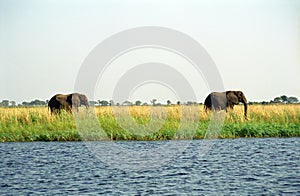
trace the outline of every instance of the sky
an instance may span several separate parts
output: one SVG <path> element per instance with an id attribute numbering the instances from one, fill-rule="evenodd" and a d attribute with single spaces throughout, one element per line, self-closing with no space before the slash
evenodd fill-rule
<path id="1" fill-rule="evenodd" d="M 267 101 L 281 95 L 300 97 L 300 1 L 294 0 L 256 0 L 246 1 L 231 0 L 227 1 L 215 0 L 191 0 L 187 1 L 179 0 L 100 0 L 28 0 L 24 1 L 16 0 L 0 0 L 0 101 L 6 99 L 15 101 L 19 103 L 36 99 L 49 100 L 55 93 L 73 93 L 76 80 L 83 63 L 94 48 L 110 37 L 120 32 L 134 28 L 148 26 L 164 27 L 184 33 L 199 43 L 209 54 L 216 66 L 221 77 L 225 90 L 238 89 L 244 92 L 249 101 Z M 113 64 L 130 64 L 126 56 L 130 56 L 130 63 L 135 58 L 143 58 L 141 62 L 152 61 L 161 61 L 175 67 L 188 81 L 197 80 L 197 76 L 192 69 L 186 69 L 182 67 L 185 63 L 183 58 L 179 59 L 178 55 L 157 49 L 142 49 L 119 57 Z M 179 98 L 175 89 L 158 82 L 145 81 L 131 90 L 129 100 L 141 100 L 148 103 L 153 97 L 163 103 L 169 98 L 172 102 Z M 96 100 L 112 100 L 113 87 L 132 66 L 128 67 L 123 68 L 123 73 L 117 68 L 108 70 L 102 79 L 107 81 L 101 85 L 101 78 L 98 79 L 98 84 L 95 88 L 95 95 L 88 98 Z M 199 86 L 195 88 L 196 100 L 191 101 L 203 102 L 208 93 L 218 89 L 208 89 L 204 79 L 199 75 Z M 172 60 L 165 62 L 168 54 Z M 198 85 L 194 82 L 191 86 Z"/>

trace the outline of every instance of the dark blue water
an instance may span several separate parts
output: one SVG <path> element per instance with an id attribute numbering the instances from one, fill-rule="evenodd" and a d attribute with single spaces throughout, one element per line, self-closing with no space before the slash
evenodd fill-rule
<path id="1" fill-rule="evenodd" d="M 71 195 L 98 194 L 102 193 L 112 195 L 124 194 L 129 195 L 151 194 L 170 195 L 177 194 L 200 195 L 247 194 L 254 195 L 263 194 L 274 195 L 283 194 L 300 195 L 300 138 L 274 138 L 272 139 L 235 139 L 217 140 L 204 156 L 200 156 L 198 148 L 201 144 L 201 140 L 192 141 L 187 149 L 182 153 L 177 154 L 174 159 L 160 167 L 135 171 L 126 170 L 108 164 L 107 160 L 103 161 L 88 149 L 84 142 L 64 143 L 53 142 L 21 143 L 0 143 L 0 195 L 25 195 L 29 194 L 40 195 L 66 194 Z M 168 142 L 181 142 L 179 141 L 164 141 L 160 142 L 118 142 L 117 145 L 129 149 L 155 148 L 155 146 L 163 146 Z M 142 162 L 135 165 L 147 164 Z"/>

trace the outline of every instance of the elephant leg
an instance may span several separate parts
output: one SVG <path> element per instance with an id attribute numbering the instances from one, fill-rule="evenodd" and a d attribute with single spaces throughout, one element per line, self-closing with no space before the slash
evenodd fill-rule
<path id="1" fill-rule="evenodd" d="M 52 107 L 50 109 L 51 116 L 52 115 L 54 111 Z"/>
<path id="2" fill-rule="evenodd" d="M 56 115 L 60 113 L 60 106 L 56 105 L 55 106 L 50 108 L 51 112 L 51 114 L 52 114 Z"/>
<path id="3" fill-rule="evenodd" d="M 234 103 L 228 103 L 227 106 L 228 107 L 231 109 L 235 108 L 234 107 Z"/>
<path id="4" fill-rule="evenodd" d="M 66 106 L 66 110 L 68 113 L 72 113 L 72 107 L 68 105 Z"/>
<path id="5" fill-rule="evenodd" d="M 71 110 L 74 112 L 78 112 L 79 110 L 77 105 L 73 103 L 71 106 Z"/>
<path id="6" fill-rule="evenodd" d="M 56 114 L 56 109 L 54 108 L 49 109 L 51 110 L 51 114 Z"/>
<path id="7" fill-rule="evenodd" d="M 58 114 L 60 110 L 56 108 L 52 108 L 51 111 L 52 116 L 53 115 L 57 115 Z"/>

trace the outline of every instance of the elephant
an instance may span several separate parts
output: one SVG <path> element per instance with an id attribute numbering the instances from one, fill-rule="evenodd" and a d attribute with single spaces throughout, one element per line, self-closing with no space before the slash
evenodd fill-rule
<path id="1" fill-rule="evenodd" d="M 72 112 L 72 108 L 74 108 L 76 112 L 80 111 L 77 109 L 82 105 L 86 106 L 87 110 L 89 107 L 89 103 L 87 98 L 86 95 L 77 93 L 73 93 L 71 94 L 65 94 L 67 95 L 61 94 L 57 94 L 52 97 L 49 101 L 48 104 L 48 108 L 50 108 L 51 114 L 60 112 L 61 109 L 63 109 L 67 111 L 68 112 Z"/>
<path id="2" fill-rule="evenodd" d="M 243 92 L 241 91 L 227 91 L 225 92 L 213 92 L 208 95 L 205 100 L 204 105 L 205 110 L 209 109 L 210 110 L 223 110 L 227 111 L 227 109 L 228 107 L 232 109 L 234 108 L 234 105 L 238 105 L 240 102 L 244 104 L 244 115 L 246 120 L 247 118 L 247 108 L 248 108 L 247 104 L 247 100 Z"/>

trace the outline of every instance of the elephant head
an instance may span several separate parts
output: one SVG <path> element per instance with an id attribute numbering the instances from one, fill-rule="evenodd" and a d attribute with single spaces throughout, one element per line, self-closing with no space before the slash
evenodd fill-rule
<path id="1" fill-rule="evenodd" d="M 227 91 L 225 92 L 214 92 L 209 94 L 206 98 L 204 104 L 205 110 L 209 109 L 220 110 L 226 110 L 227 112 L 227 107 L 233 109 L 234 105 L 238 105 L 240 102 L 244 104 L 244 115 L 246 119 L 247 117 L 247 100 L 242 91 Z"/>
<path id="2" fill-rule="evenodd" d="M 89 106 L 88 100 L 86 96 L 82 94 L 77 93 L 73 93 L 71 94 L 65 94 L 67 95 L 61 94 L 57 94 L 52 97 L 48 103 L 48 107 L 50 108 L 51 114 L 60 112 L 61 109 L 63 109 L 67 111 L 67 112 L 71 112 L 73 107 L 77 112 L 79 107 L 82 105 L 85 105 L 87 109 Z"/>
<path id="3" fill-rule="evenodd" d="M 70 104 L 71 102 L 72 107 L 77 111 L 78 111 L 78 107 L 81 107 L 79 106 L 84 105 L 88 110 L 89 106 L 89 103 L 87 98 L 86 95 L 77 93 L 73 93 L 69 95 L 67 99 Z"/>
<path id="4" fill-rule="evenodd" d="M 229 107 L 233 109 L 234 105 L 238 105 L 239 103 L 243 103 L 244 105 L 244 115 L 246 119 L 247 117 L 247 111 L 248 107 L 247 104 L 247 100 L 243 92 L 241 91 L 226 91 L 226 94 L 228 106 Z"/>

